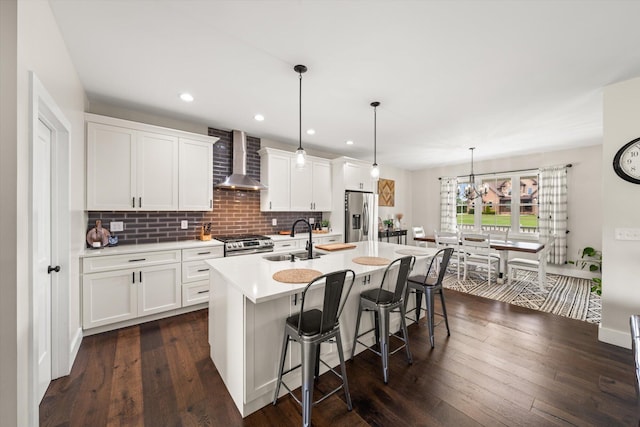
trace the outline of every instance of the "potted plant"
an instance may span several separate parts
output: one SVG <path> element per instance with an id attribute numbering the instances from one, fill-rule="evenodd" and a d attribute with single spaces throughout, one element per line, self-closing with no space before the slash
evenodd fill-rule
<path id="1" fill-rule="evenodd" d="M 383 220 L 384 225 L 389 229 L 392 229 L 394 225 L 394 223 L 393 219 L 387 219 Z"/>
<path id="2" fill-rule="evenodd" d="M 321 226 L 323 231 L 328 231 L 328 228 L 330 224 L 328 220 L 321 220 Z"/>
<path id="3" fill-rule="evenodd" d="M 602 252 L 591 247 L 586 247 L 578 251 L 579 259 L 575 261 L 567 261 L 571 264 L 574 264 L 581 269 L 587 268 L 591 272 L 598 275 L 602 270 Z M 593 283 L 591 287 L 591 291 L 601 296 L 602 288 L 602 280 L 600 276 L 597 276 L 592 278 Z"/>

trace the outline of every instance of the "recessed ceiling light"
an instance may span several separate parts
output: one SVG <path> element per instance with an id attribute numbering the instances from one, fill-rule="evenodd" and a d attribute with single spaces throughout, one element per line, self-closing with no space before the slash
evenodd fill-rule
<path id="1" fill-rule="evenodd" d="M 261 114 L 256 114 L 254 117 L 255 120 L 258 121 L 264 121 L 265 119 L 263 115 Z"/>
<path id="2" fill-rule="evenodd" d="M 185 102 L 192 102 L 194 99 L 194 97 L 189 93 L 184 92 L 186 93 L 180 93 L 180 99 L 184 101 Z"/>
<path id="3" fill-rule="evenodd" d="M 315 134 L 315 130 L 313 129 L 309 129 L 305 132 L 309 135 L 313 135 Z"/>
<path id="4" fill-rule="evenodd" d="M 348 145 L 353 145 L 354 143 L 355 142 L 351 140 L 347 140 L 346 143 Z"/>

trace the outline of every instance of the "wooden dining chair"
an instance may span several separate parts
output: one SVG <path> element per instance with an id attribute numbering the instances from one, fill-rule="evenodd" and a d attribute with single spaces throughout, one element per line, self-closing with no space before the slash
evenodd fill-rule
<path id="1" fill-rule="evenodd" d="M 555 235 L 551 235 L 545 244 L 544 248 L 537 254 L 537 259 L 518 258 L 514 258 L 507 261 L 508 276 L 507 281 L 508 285 L 511 285 L 513 279 L 515 281 L 518 270 L 534 272 L 537 272 L 538 284 L 541 290 L 545 289 L 546 277 L 546 271 L 547 257 L 555 241 Z"/>
<path id="2" fill-rule="evenodd" d="M 491 286 L 491 276 L 494 271 L 497 279 L 499 272 L 500 259 L 492 253 L 491 244 L 489 234 L 467 234 L 463 233 L 461 237 L 462 248 L 461 247 L 464 270 L 463 279 L 467 280 L 469 267 L 474 267 L 475 271 L 482 270 L 486 270 L 488 283 Z"/>

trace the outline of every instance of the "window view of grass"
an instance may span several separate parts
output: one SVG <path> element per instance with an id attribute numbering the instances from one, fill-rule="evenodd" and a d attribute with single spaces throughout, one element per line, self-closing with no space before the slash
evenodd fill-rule
<path id="1" fill-rule="evenodd" d="M 507 215 L 486 215 L 482 214 L 482 225 L 492 225 L 509 227 L 511 224 L 511 216 Z M 538 219 L 536 215 L 520 214 L 520 225 L 523 227 L 538 227 Z M 474 214 L 458 214 L 458 224 L 467 225 L 474 225 Z"/>

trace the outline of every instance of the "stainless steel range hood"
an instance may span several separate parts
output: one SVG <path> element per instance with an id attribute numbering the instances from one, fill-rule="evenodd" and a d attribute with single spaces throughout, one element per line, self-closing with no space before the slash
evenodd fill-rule
<path id="1" fill-rule="evenodd" d="M 234 130 L 232 136 L 232 141 L 233 151 L 232 155 L 233 163 L 232 174 L 225 179 L 226 180 L 216 185 L 216 188 L 251 190 L 262 190 L 268 187 L 253 179 L 246 174 L 247 170 L 246 145 L 246 134 L 241 131 Z"/>

